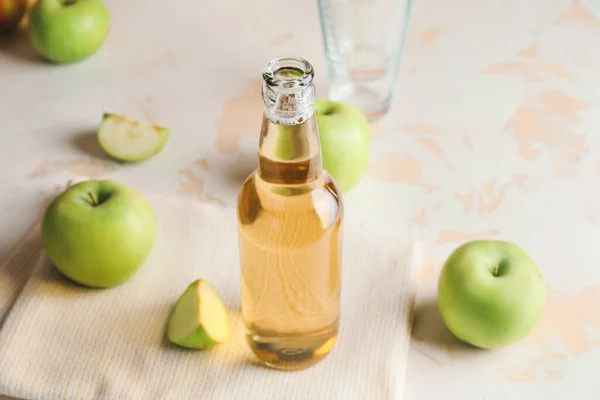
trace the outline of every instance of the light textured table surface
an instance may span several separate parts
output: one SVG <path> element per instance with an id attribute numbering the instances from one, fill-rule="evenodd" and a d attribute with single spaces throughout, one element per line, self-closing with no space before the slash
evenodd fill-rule
<path id="1" fill-rule="evenodd" d="M 594 14 L 591 0 L 461 1 L 424 0 L 415 2 L 392 111 L 386 118 L 372 126 L 373 148 L 370 170 L 360 185 L 346 196 L 349 205 L 372 214 L 372 223 L 386 230 L 408 230 L 427 242 L 427 258 L 407 373 L 406 400 L 428 400 L 438 398 L 469 400 L 598 399 L 600 354 L 600 131 L 600 11 Z M 268 60 L 284 54 L 304 56 L 315 65 L 318 96 L 326 96 L 327 86 L 316 2 L 260 0 L 249 3 L 141 0 L 106 0 L 113 20 L 110 35 L 101 51 L 84 62 L 65 67 L 40 63 L 23 39 L 0 46 L 0 260 L 4 258 L 39 216 L 43 205 L 69 178 L 84 177 L 116 179 L 136 187 L 234 206 L 240 183 L 255 166 L 257 139 L 262 109 L 259 86 L 261 69 Z M 433 297 L 438 272 L 447 254 L 465 240 L 485 237 L 515 240 L 537 260 L 550 288 L 546 315 L 535 331 L 522 342 L 495 352 L 478 351 L 459 344 L 442 325 Z M 171 127 L 173 134 L 163 153 L 145 163 L 121 166 L 102 155 L 93 136 L 104 111 L 127 114 Z"/>

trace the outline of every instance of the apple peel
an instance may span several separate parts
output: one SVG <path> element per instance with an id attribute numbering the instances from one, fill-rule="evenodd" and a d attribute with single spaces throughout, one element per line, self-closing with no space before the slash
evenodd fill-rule
<path id="1" fill-rule="evenodd" d="M 100 145 L 104 151 L 112 157 L 121 161 L 135 162 L 144 160 L 154 156 L 162 150 L 166 143 L 170 135 L 170 129 L 142 121 L 137 120 L 120 115 L 105 113 L 97 133 L 97 138 Z"/>
<path id="2" fill-rule="evenodd" d="M 362 111 L 350 104 L 317 97 L 314 102 L 316 118 L 319 131 L 323 167 L 332 177 L 343 194 L 353 189 L 362 179 L 366 173 L 370 162 L 371 146 L 371 137 L 368 120 Z"/>
<path id="3" fill-rule="evenodd" d="M 205 349 L 225 342 L 230 337 L 230 327 L 227 310 L 214 288 L 206 280 L 198 279 L 190 284 L 177 300 L 168 322 L 167 331 L 167 336 L 170 342 L 180 346 L 192 349 Z"/>

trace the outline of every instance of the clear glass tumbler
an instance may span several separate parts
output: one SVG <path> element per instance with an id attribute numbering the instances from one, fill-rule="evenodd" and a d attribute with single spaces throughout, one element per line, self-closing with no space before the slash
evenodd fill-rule
<path id="1" fill-rule="evenodd" d="M 359 108 L 371 122 L 383 117 L 388 111 L 393 95 L 412 4 L 412 0 L 317 0 L 318 2 L 329 84 L 329 96 L 331 100 L 346 102 Z"/>

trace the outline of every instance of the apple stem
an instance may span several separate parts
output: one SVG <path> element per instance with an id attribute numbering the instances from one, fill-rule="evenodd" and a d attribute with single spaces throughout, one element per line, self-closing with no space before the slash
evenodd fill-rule
<path id="1" fill-rule="evenodd" d="M 492 271 L 491 271 L 493 276 L 497 277 L 499 273 L 499 266 L 494 266 L 493 268 L 492 266 Z"/>
<path id="2" fill-rule="evenodd" d="M 93 207 L 94 206 L 97 206 L 98 204 L 96 199 L 91 191 L 88 191 L 88 194 L 92 202 Z"/>

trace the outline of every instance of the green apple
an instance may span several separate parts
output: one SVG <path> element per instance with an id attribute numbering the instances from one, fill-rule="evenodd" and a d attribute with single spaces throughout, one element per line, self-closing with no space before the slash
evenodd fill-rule
<path id="1" fill-rule="evenodd" d="M 26 13 L 28 4 L 28 0 L 0 0 L 0 33 L 5 33 L 15 31 Z"/>
<path id="2" fill-rule="evenodd" d="M 230 337 L 230 327 L 226 308 L 214 288 L 206 280 L 198 279 L 190 284 L 177 301 L 169 319 L 167 327 L 167 337 L 171 342 L 180 346 L 195 349 L 205 349 L 224 342 Z"/>
<path id="3" fill-rule="evenodd" d="M 106 153 L 115 158 L 122 161 L 141 161 L 151 157 L 159 153 L 165 145 L 170 134 L 170 130 L 166 128 L 154 125 L 115 114 L 105 113 L 97 133 L 97 137 L 100 145 Z"/>
<path id="4" fill-rule="evenodd" d="M 42 238 L 45 250 L 54 266 L 64 275 L 74 281 L 86 286 L 104 288 L 121 284 L 133 276 L 146 260 L 153 246 L 157 230 L 155 215 L 151 204 L 139 193 L 133 189 L 118 182 L 107 180 L 88 180 L 76 184 L 66 189 L 53 200 L 45 211 L 42 222 Z"/>
<path id="5" fill-rule="evenodd" d="M 33 46 L 43 56 L 50 61 L 59 64 L 78 62 L 91 56 L 101 48 L 107 36 L 110 23 L 109 12 L 101 0 L 40 0 L 31 8 L 28 27 Z"/>
<path id="6" fill-rule="evenodd" d="M 444 321 L 449 330 L 460 340 L 476 347 L 490 349 L 502 347 L 513 343 L 523 338 L 537 325 L 545 309 L 546 297 L 546 287 L 542 276 L 534 260 L 521 248 L 514 243 L 498 240 L 475 240 L 464 244 L 453 251 L 445 262 L 439 279 L 438 296 L 438 305 Z"/>
<path id="7" fill-rule="evenodd" d="M 348 192 L 357 184 L 366 172 L 369 163 L 371 148 L 371 140 L 368 121 L 362 112 L 355 107 L 347 104 L 324 99 L 315 99 L 315 105 L 316 117 L 320 136 L 323 167 L 333 178 L 342 192 Z"/>

